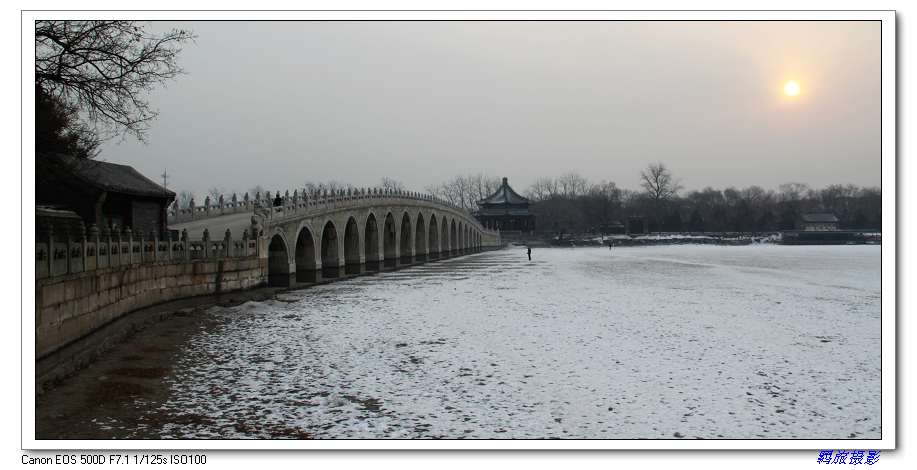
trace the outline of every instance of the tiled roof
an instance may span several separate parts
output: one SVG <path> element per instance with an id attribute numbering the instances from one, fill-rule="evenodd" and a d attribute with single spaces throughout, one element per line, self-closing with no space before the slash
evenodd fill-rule
<path id="1" fill-rule="evenodd" d="M 529 204 L 529 200 L 521 196 L 512 189 L 508 184 L 508 179 L 504 176 L 501 186 L 490 196 L 477 202 L 478 206 L 510 204 Z"/>
<path id="2" fill-rule="evenodd" d="M 67 168 L 68 172 L 83 182 L 90 185 L 106 191 L 139 196 L 174 199 L 175 193 L 159 185 L 138 172 L 132 166 L 87 159 L 80 159 L 58 154 L 56 155 L 42 155 L 37 158 L 55 158 L 63 163 L 63 167 Z"/>

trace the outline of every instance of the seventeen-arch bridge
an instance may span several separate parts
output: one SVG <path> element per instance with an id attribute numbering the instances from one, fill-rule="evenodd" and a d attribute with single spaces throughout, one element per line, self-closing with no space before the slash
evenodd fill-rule
<path id="1" fill-rule="evenodd" d="M 207 227 L 211 233 L 220 233 L 227 228 L 234 231 L 246 229 L 258 234 L 260 253 L 267 258 L 268 284 L 280 286 L 308 283 L 471 253 L 500 246 L 500 233 L 484 228 L 469 212 L 432 196 L 412 192 L 365 189 L 308 196 L 297 193 L 277 198 L 278 205 L 269 199 L 252 204 L 233 203 L 210 207 L 208 201 L 196 220 L 171 225 L 180 229 Z M 247 227 L 246 214 L 253 214 L 251 228 Z"/>

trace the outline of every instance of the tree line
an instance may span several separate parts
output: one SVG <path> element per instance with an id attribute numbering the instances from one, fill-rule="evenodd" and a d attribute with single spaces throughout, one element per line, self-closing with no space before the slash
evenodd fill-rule
<path id="1" fill-rule="evenodd" d="M 641 190 L 620 189 L 614 182 L 602 181 L 594 183 L 574 172 L 554 178 L 540 178 L 524 193 L 532 202 L 530 209 L 536 217 L 536 225 L 539 232 L 572 233 L 581 232 L 600 233 L 614 231 L 617 223 L 626 223 L 627 219 L 634 217 L 645 220 L 646 230 L 653 232 L 766 232 L 795 229 L 800 216 L 805 212 L 826 211 L 838 216 L 840 228 L 881 230 L 881 189 L 874 187 L 861 187 L 851 184 L 835 184 L 817 189 L 801 183 L 784 183 L 776 190 L 768 190 L 756 185 L 743 188 L 729 187 L 722 189 L 710 187 L 686 192 L 663 163 L 651 164 L 641 174 Z"/>
<path id="2" fill-rule="evenodd" d="M 838 217 L 840 228 L 881 230 L 881 189 L 874 187 L 861 187 L 850 184 L 836 184 L 817 189 L 801 183 L 784 183 L 776 190 L 768 190 L 756 185 L 743 188 L 729 187 L 722 189 L 708 187 L 687 192 L 663 163 L 653 163 L 640 173 L 640 190 L 621 189 L 612 181 L 602 180 L 595 182 L 574 172 L 555 177 L 540 177 L 521 193 L 531 201 L 530 209 L 536 218 L 536 231 L 544 233 L 612 233 L 631 218 L 637 218 L 645 224 L 644 230 L 654 232 L 768 232 L 794 229 L 801 214 L 814 211 L 832 212 Z M 456 176 L 440 184 L 428 186 L 427 191 L 471 211 L 477 210 L 476 201 L 489 197 L 500 185 L 500 178 L 491 178 L 479 173 Z"/>

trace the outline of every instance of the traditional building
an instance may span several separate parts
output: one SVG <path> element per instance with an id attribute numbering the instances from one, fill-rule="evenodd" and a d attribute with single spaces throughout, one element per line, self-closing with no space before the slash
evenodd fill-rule
<path id="1" fill-rule="evenodd" d="M 838 219 L 832 212 L 810 212 L 810 213 L 802 213 L 797 223 L 797 229 L 804 231 L 834 231 L 838 230 Z"/>
<path id="2" fill-rule="evenodd" d="M 534 215 L 530 213 L 529 208 L 530 201 L 516 193 L 508 184 L 508 179 L 504 176 L 501 186 L 490 196 L 477 202 L 478 210 L 474 215 L 486 228 L 499 230 L 504 232 L 509 231 L 529 232 L 534 230 Z"/>
<path id="3" fill-rule="evenodd" d="M 59 155 L 39 154 L 36 158 L 45 159 L 37 176 L 36 205 L 73 211 L 82 218 L 87 228 L 91 225 L 120 229 L 128 226 L 136 233 L 140 232 L 146 236 L 152 232 L 162 236 L 167 228 L 166 209 L 175 198 L 175 194 L 142 175 L 131 166 Z"/>

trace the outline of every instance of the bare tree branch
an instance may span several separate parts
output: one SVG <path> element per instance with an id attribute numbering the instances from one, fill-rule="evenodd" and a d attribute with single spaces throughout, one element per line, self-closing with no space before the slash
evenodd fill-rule
<path id="1" fill-rule="evenodd" d="M 176 61 L 181 45 L 195 38 L 190 31 L 174 29 L 158 36 L 147 33 L 136 21 L 53 21 L 43 20 L 35 22 L 36 52 L 36 84 L 44 93 L 57 99 L 62 103 L 83 112 L 101 138 L 107 138 L 116 135 L 130 134 L 143 142 L 150 123 L 159 114 L 142 95 L 146 92 L 183 72 Z"/>

